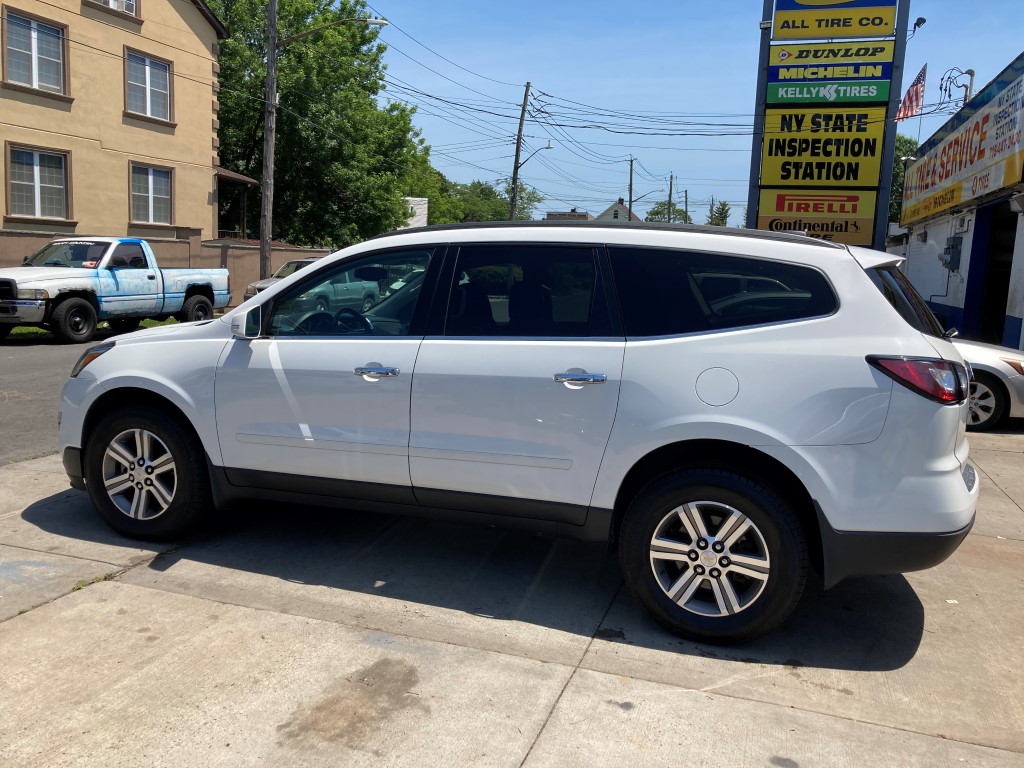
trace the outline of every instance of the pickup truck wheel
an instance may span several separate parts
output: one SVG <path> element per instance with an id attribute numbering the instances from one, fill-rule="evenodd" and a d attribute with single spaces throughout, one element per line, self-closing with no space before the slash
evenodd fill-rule
<path id="1" fill-rule="evenodd" d="M 90 303 L 84 299 L 72 297 L 64 300 L 54 309 L 50 320 L 50 324 L 53 332 L 61 341 L 72 343 L 81 343 L 89 341 L 94 334 L 97 323 L 96 311 Z"/>
<path id="2" fill-rule="evenodd" d="M 649 485 L 631 504 L 622 523 L 619 556 L 625 583 L 654 619 L 675 633 L 692 640 L 711 643 L 731 643 L 747 640 L 773 630 L 791 614 L 802 593 L 807 576 L 808 554 L 804 533 L 790 505 L 773 491 L 741 475 L 714 469 L 695 469 L 673 473 Z"/>
<path id="3" fill-rule="evenodd" d="M 195 295 L 188 298 L 184 303 L 181 312 L 176 316 L 179 322 L 190 322 L 207 320 L 213 317 L 213 307 L 209 300 L 203 296 Z"/>
<path id="4" fill-rule="evenodd" d="M 105 415 L 87 440 L 84 463 L 87 489 L 91 500 L 98 513 L 111 528 L 130 537 L 158 541 L 181 537 L 195 527 L 212 503 L 204 450 L 191 430 L 163 412 L 151 408 L 127 407 Z"/>
<path id="5" fill-rule="evenodd" d="M 128 333 L 137 329 L 141 323 L 141 318 L 121 318 L 108 320 L 108 324 L 113 331 L 117 333 Z"/>

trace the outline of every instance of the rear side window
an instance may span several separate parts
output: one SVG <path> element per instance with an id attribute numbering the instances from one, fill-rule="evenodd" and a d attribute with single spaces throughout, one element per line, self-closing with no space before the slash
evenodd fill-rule
<path id="1" fill-rule="evenodd" d="M 902 318 L 914 328 L 925 334 L 939 337 L 944 334 L 944 330 L 928 306 L 903 273 L 894 266 L 866 269 L 868 276 Z"/>
<path id="2" fill-rule="evenodd" d="M 764 260 L 670 249 L 610 247 L 609 253 L 627 337 L 675 335 L 802 319 L 827 315 L 836 310 L 837 301 L 831 286 L 821 273 L 810 268 Z"/>

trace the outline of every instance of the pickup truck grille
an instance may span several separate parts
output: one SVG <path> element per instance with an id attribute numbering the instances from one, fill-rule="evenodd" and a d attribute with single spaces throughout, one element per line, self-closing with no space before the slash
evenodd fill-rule
<path id="1" fill-rule="evenodd" d="M 0 279 L 0 300 L 12 300 L 16 298 L 16 282 L 12 279 Z"/>

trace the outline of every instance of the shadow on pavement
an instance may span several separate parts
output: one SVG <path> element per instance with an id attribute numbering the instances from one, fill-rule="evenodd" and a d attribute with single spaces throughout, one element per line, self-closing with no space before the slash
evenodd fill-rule
<path id="1" fill-rule="evenodd" d="M 824 593 L 813 575 L 798 610 L 784 626 L 768 637 L 735 647 L 708 646 L 680 640 L 651 621 L 622 586 L 616 559 L 604 546 L 504 530 L 412 518 L 260 504 L 221 514 L 208 531 L 190 541 L 154 546 L 163 552 L 149 564 L 159 586 L 160 574 L 172 571 L 178 563 L 206 564 L 231 571 L 208 576 L 260 596 L 287 588 L 292 595 L 297 584 L 323 587 L 449 609 L 502 621 L 514 620 L 584 636 L 677 653 L 742 662 L 882 672 L 904 666 L 915 654 L 923 635 L 924 607 L 905 578 L 898 576 L 851 579 Z M 137 547 L 139 543 L 114 534 L 96 515 L 85 495 L 64 501 L 67 509 L 59 514 L 46 498 L 23 511 L 23 520 L 51 534 L 101 543 Z M 323 592 L 309 591 L 303 601 L 323 599 Z M 287 584 L 251 579 L 258 574 Z"/>

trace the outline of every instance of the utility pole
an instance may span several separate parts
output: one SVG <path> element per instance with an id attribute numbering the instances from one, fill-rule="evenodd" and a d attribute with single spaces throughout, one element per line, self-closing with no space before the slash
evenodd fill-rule
<path id="1" fill-rule="evenodd" d="M 673 214 L 672 207 L 673 176 L 670 172 L 670 181 L 668 193 L 668 223 L 672 223 Z"/>
<path id="2" fill-rule="evenodd" d="M 684 190 L 684 211 L 686 219 L 686 223 L 691 223 L 691 222 L 688 210 L 688 190 Z"/>
<path id="3" fill-rule="evenodd" d="M 273 200 L 274 156 L 276 125 L 277 85 L 277 23 L 278 7 L 277 0 L 268 0 L 267 70 L 263 165 L 260 223 L 260 278 L 265 279 L 271 276 L 271 237 Z"/>
<path id="4" fill-rule="evenodd" d="M 629 162 L 630 166 L 629 179 L 629 197 L 627 221 L 631 222 L 632 220 L 633 184 L 633 169 L 634 159 L 631 155 Z"/>
<path id="5" fill-rule="evenodd" d="M 520 160 L 524 123 L 531 83 L 527 82 L 525 85 L 524 98 L 518 128 L 515 150 L 514 165 L 511 184 L 510 197 L 510 221 L 515 221 L 517 210 L 518 176 L 520 165 Z"/>

